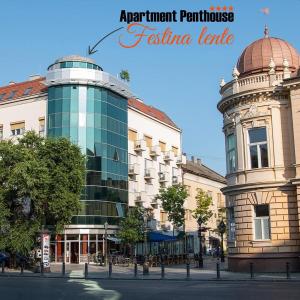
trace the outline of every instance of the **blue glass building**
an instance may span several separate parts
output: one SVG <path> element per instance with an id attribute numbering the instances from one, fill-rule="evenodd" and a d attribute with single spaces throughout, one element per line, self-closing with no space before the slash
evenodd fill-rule
<path id="1" fill-rule="evenodd" d="M 128 200 L 128 173 L 127 100 L 129 93 L 127 85 L 102 70 L 93 60 L 78 56 L 69 56 L 58 60 L 48 68 L 47 78 L 48 92 L 47 119 L 47 136 L 52 137 L 66 137 L 79 146 L 86 157 L 86 176 L 81 198 L 82 204 L 81 212 L 73 218 L 72 225 L 66 227 L 65 234 L 61 236 L 58 242 L 63 243 L 60 253 L 56 253 L 57 258 L 63 256 L 65 262 L 84 262 L 87 253 L 100 252 L 103 240 L 104 230 L 108 234 L 113 235 L 120 220 L 124 215 Z M 77 250 L 78 258 L 73 257 Z M 107 221 L 108 228 L 103 227 Z"/>

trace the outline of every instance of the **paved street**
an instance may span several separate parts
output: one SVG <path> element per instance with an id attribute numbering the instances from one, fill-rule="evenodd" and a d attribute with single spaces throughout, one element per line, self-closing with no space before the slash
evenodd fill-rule
<path id="1" fill-rule="evenodd" d="M 146 299 L 156 300 L 165 299 L 187 300 L 199 299 L 203 300 L 208 299 L 228 299 L 232 300 L 265 299 L 272 300 L 299 299 L 300 290 L 300 286 L 298 282 L 221 282 L 214 281 L 210 282 L 165 281 L 151 280 L 146 281 L 106 280 L 94 281 L 96 280 L 70 279 L 48 278 L 18 278 L 0 277 L 0 299 L 11 300 L 29 300 L 41 299 L 45 300 L 84 299 L 125 300 Z"/>

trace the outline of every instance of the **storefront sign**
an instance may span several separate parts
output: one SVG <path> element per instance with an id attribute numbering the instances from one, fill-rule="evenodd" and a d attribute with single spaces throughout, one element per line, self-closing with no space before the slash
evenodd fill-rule
<path id="1" fill-rule="evenodd" d="M 49 268 L 50 266 L 50 237 L 48 233 L 43 233 L 42 236 L 42 259 L 44 267 L 45 268 Z"/>

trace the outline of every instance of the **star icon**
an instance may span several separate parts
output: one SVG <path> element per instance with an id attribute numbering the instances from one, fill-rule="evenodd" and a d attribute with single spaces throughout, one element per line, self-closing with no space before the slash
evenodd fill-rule
<path id="1" fill-rule="evenodd" d="M 219 11 L 222 9 L 220 8 L 222 7 L 218 6 L 215 8 Z"/>
<path id="2" fill-rule="evenodd" d="M 229 10 L 232 11 L 233 10 L 233 6 L 231 6 L 233 5 L 229 6 Z"/>
<path id="3" fill-rule="evenodd" d="M 214 6 L 211 6 L 210 9 L 210 11 L 214 11 Z"/>
<path id="4" fill-rule="evenodd" d="M 225 5 L 223 8 L 223 11 L 226 11 L 227 7 Z"/>

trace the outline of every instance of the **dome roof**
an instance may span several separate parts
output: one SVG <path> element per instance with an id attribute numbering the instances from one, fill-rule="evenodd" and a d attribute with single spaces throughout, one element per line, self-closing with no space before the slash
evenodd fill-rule
<path id="1" fill-rule="evenodd" d="M 283 61 L 285 58 L 288 62 L 290 71 L 293 72 L 297 71 L 299 67 L 299 55 L 296 49 L 287 42 L 279 38 L 269 37 L 266 35 L 265 37 L 255 41 L 245 48 L 238 60 L 237 64 L 237 68 L 241 76 L 244 76 L 257 73 L 269 71 L 269 66 L 271 57 L 276 65 L 275 70 L 283 70 Z"/>

